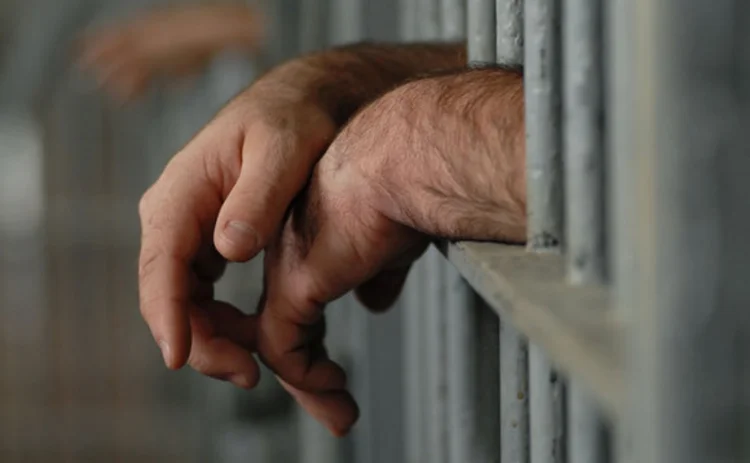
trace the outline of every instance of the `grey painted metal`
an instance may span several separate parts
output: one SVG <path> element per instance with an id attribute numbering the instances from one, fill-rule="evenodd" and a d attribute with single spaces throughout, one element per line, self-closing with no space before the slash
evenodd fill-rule
<path id="1" fill-rule="evenodd" d="M 405 41 L 413 41 L 417 39 L 418 35 L 417 25 L 418 3 L 421 0 L 400 0 L 400 20 L 401 38 Z"/>
<path id="2" fill-rule="evenodd" d="M 749 456 L 746 442 L 750 415 L 747 399 L 748 362 L 750 287 L 748 282 L 750 246 L 750 217 L 747 212 L 750 134 L 747 129 L 750 58 L 747 47 L 750 21 L 747 3 L 724 0 L 709 2 L 671 0 L 658 2 L 635 1 L 635 16 L 629 32 L 635 52 L 630 75 L 634 97 L 635 150 L 615 154 L 634 157 L 636 174 L 629 191 L 640 202 L 635 221 L 630 224 L 638 240 L 629 251 L 635 255 L 635 271 L 625 276 L 624 285 L 638 288 L 627 309 L 632 317 L 630 386 L 633 392 L 632 413 L 633 461 L 673 463 L 748 461 Z"/>
<path id="3" fill-rule="evenodd" d="M 578 463 L 604 463 L 610 460 L 610 454 L 608 432 L 599 412 L 599 408 L 592 398 L 586 387 L 574 379 L 568 381 L 567 419 L 568 449 L 568 461 Z"/>
<path id="4" fill-rule="evenodd" d="M 476 440 L 477 457 L 476 461 L 480 463 L 487 462 L 494 463 L 500 461 L 500 441 L 497 437 L 500 433 L 500 398 L 498 392 L 500 388 L 500 381 L 498 368 L 499 362 L 499 318 L 489 306 L 481 300 L 476 303 L 477 308 L 478 336 L 478 343 L 479 351 L 475 356 L 478 362 L 477 367 L 477 379 L 478 391 L 476 392 L 478 408 L 481 412 L 477 417 L 477 435 Z"/>
<path id="5" fill-rule="evenodd" d="M 472 462 L 499 462 L 499 443 L 497 436 L 500 428 L 497 389 L 499 378 L 497 355 L 498 351 L 498 316 L 485 305 L 451 265 L 445 268 L 444 280 L 447 329 L 446 345 L 447 349 L 449 424 L 449 454 L 451 463 Z"/>
<path id="6" fill-rule="evenodd" d="M 492 420 L 493 416 L 486 414 L 487 404 L 481 399 L 492 386 L 480 382 L 479 369 L 486 375 L 498 375 L 497 364 L 488 359 L 486 354 L 497 344 L 496 334 L 483 329 L 480 325 L 485 319 L 496 317 L 480 300 L 451 264 L 445 265 L 442 283 L 446 292 L 442 305 L 445 309 L 448 387 L 448 456 L 451 463 L 498 461 L 498 451 L 492 444 L 496 435 L 494 431 L 500 424 Z M 446 40 L 455 40 L 465 38 L 466 22 L 465 0 L 441 0 L 442 37 Z M 484 394 L 479 392 L 485 388 Z"/>
<path id="7" fill-rule="evenodd" d="M 560 463 L 565 461 L 565 438 L 564 434 L 565 404 L 565 389 L 562 379 L 552 368 L 544 352 L 536 344 L 531 344 L 529 351 L 530 417 L 530 432 L 531 436 L 530 459 L 531 463 Z"/>
<path id="8" fill-rule="evenodd" d="M 425 381 L 423 354 L 424 333 L 423 307 L 421 296 L 424 286 L 424 276 L 421 272 L 425 264 L 420 260 L 414 264 L 404 289 L 403 327 L 404 341 L 404 361 L 403 370 L 404 386 L 405 462 L 428 463 L 424 450 L 426 422 L 425 418 L 426 403 L 424 391 Z M 406 41 L 415 41 L 418 36 L 417 24 L 418 0 L 401 0 L 401 27 L 402 39 Z"/>
<path id="9" fill-rule="evenodd" d="M 329 0 L 330 8 L 329 31 L 329 43 L 335 45 L 354 42 L 362 39 L 364 34 L 364 6 L 365 0 Z"/>
<path id="10" fill-rule="evenodd" d="M 466 35 L 466 28 L 467 24 L 466 13 L 466 0 L 440 0 L 440 15 L 442 32 L 441 37 L 446 40 L 452 41 L 457 40 L 464 39 Z"/>
<path id="11" fill-rule="evenodd" d="M 530 457 L 529 422 L 528 345 L 514 326 L 505 317 L 500 325 L 500 354 L 501 408 L 501 462 L 506 463 L 528 463 Z"/>
<path id="12" fill-rule="evenodd" d="M 533 251 L 559 251 L 563 242 L 563 196 L 560 107 L 561 101 L 560 5 L 559 0 L 526 0 L 524 7 L 524 56 L 526 117 L 528 241 L 528 248 Z M 561 416 L 564 399 L 562 381 L 552 369 L 538 346 L 531 344 L 529 361 L 531 458 L 532 463 L 564 462 L 564 421 Z"/>
<path id="13" fill-rule="evenodd" d="M 561 246 L 563 230 L 563 195 L 560 108 L 561 99 L 559 31 L 560 27 L 559 0 L 526 0 L 524 11 L 524 57 L 527 146 L 527 160 L 528 245 L 533 250 L 555 250 Z"/>
<path id="14" fill-rule="evenodd" d="M 417 27 L 419 40 L 427 41 L 436 40 L 441 38 L 440 4 L 441 0 L 417 0 Z"/>
<path id="15" fill-rule="evenodd" d="M 507 318 L 503 318 L 499 326 L 500 348 L 499 360 L 500 376 L 500 421 L 501 462 L 525 463 L 529 461 L 528 367 L 528 347 L 525 340 Z M 496 60 L 500 63 L 518 65 L 523 63 L 523 2 L 519 0 L 496 0 Z"/>
<path id="16" fill-rule="evenodd" d="M 467 281 L 500 316 L 502 320 L 510 322 L 528 339 L 542 347 L 561 371 L 579 378 L 588 386 L 601 404 L 606 414 L 615 417 L 623 412 L 625 398 L 625 366 L 622 354 L 625 325 L 606 308 L 610 305 L 608 292 L 600 286 L 571 286 L 566 284 L 566 266 L 564 257 L 554 253 L 528 253 L 523 247 L 488 243 L 474 243 L 463 242 L 445 246 L 443 251 Z"/>
<path id="17" fill-rule="evenodd" d="M 605 202 L 604 181 L 605 162 L 603 132 L 604 126 L 603 101 L 602 0 L 563 0 L 563 81 L 565 201 L 566 242 L 569 280 L 574 284 L 598 284 L 604 282 L 606 267 L 604 206 Z M 568 456 L 570 461 L 578 463 L 602 463 L 607 461 L 606 430 L 600 419 L 596 404 L 589 398 L 579 382 L 572 379 L 568 389 Z"/>
<path id="18" fill-rule="evenodd" d="M 300 9 L 299 22 L 299 33 L 300 43 L 299 47 L 301 52 L 308 52 L 318 50 L 326 46 L 328 37 L 329 37 L 327 24 L 328 0 L 298 0 Z"/>
<path id="19" fill-rule="evenodd" d="M 335 463 L 344 461 L 342 451 L 342 447 L 336 438 L 331 435 L 326 429 L 306 412 L 300 408 L 298 411 L 298 424 L 299 448 L 298 461 L 301 463 Z"/>
<path id="20" fill-rule="evenodd" d="M 427 438 L 424 450 L 429 462 L 439 463 L 448 462 L 448 415 L 448 370 L 456 365 L 447 363 L 446 334 L 446 309 L 445 266 L 449 265 L 435 249 L 431 247 L 423 258 L 426 264 L 424 276 L 426 280 L 423 296 L 424 304 L 424 322 L 426 333 L 425 345 L 426 387 L 422 393 L 426 395 L 428 404 L 426 424 Z"/>
<path id="21" fill-rule="evenodd" d="M 498 63 L 517 64 L 523 63 L 524 56 L 523 19 L 523 0 L 496 0 L 496 22 L 497 34 L 496 47 L 497 59 Z"/>
<path id="22" fill-rule="evenodd" d="M 607 33 L 605 37 L 607 53 L 606 72 L 608 76 L 606 116 L 607 128 L 607 170 L 610 174 L 607 187 L 609 214 L 609 228 L 612 232 L 608 245 L 611 265 L 609 270 L 613 284 L 611 289 L 614 315 L 624 322 L 630 316 L 628 308 L 635 307 L 638 287 L 634 279 L 629 277 L 636 272 L 634 246 L 636 242 L 636 228 L 631 226 L 637 218 L 638 198 L 631 193 L 636 182 L 634 149 L 635 143 L 635 119 L 634 112 L 635 86 L 632 81 L 635 77 L 633 35 L 635 29 L 634 8 L 636 3 L 631 0 L 611 0 L 605 10 Z M 617 463 L 634 463 L 632 456 L 632 431 L 635 426 L 630 416 L 622 416 L 613 434 L 613 449 Z M 632 391 L 629 398 L 633 403 L 639 400 Z"/>
<path id="23" fill-rule="evenodd" d="M 424 357 L 425 330 L 424 325 L 424 306 L 422 298 L 425 284 L 424 275 L 424 262 L 421 260 L 415 263 L 405 287 L 404 308 L 403 314 L 405 345 L 404 377 L 405 381 L 405 418 L 406 462 L 429 463 L 425 453 L 426 437 L 426 414 L 427 404 L 425 391 L 426 385 L 426 375 Z"/>
<path id="24" fill-rule="evenodd" d="M 450 439 L 449 446 L 450 462 L 455 463 L 470 461 L 476 461 L 474 444 L 477 433 L 477 415 L 482 411 L 478 408 L 477 395 L 477 357 L 480 353 L 478 348 L 477 311 L 474 294 L 455 269 L 448 268 L 445 275 L 447 318 L 447 333 L 446 342 L 447 348 L 449 415 Z"/>
<path id="25" fill-rule="evenodd" d="M 470 63 L 491 63 L 496 61 L 496 38 L 495 15 L 495 0 L 468 0 L 468 9 L 467 13 L 468 23 L 467 36 L 468 58 Z"/>
<path id="26" fill-rule="evenodd" d="M 565 8 L 563 30 L 564 78 L 564 146 L 566 251 L 568 256 L 570 280 L 574 283 L 602 283 L 605 277 L 605 228 L 604 218 L 605 200 L 604 187 L 603 94 L 602 33 L 601 29 L 602 13 L 602 0 L 562 0 Z"/>

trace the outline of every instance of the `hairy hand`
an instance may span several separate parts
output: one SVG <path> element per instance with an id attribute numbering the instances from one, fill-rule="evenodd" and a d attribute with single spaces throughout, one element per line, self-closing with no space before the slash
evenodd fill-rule
<path id="1" fill-rule="evenodd" d="M 268 104 L 265 98 L 250 91 L 225 109 L 179 153 L 172 159 L 159 179 L 143 196 L 140 206 L 142 233 L 139 282 L 142 313 L 163 351 L 166 364 L 172 368 L 180 368 L 186 361 L 197 370 L 211 376 L 227 377 L 243 388 L 253 385 L 257 378 L 257 368 L 247 348 L 253 345 L 252 318 L 245 322 L 248 328 L 240 333 L 230 332 L 241 318 L 238 310 L 212 300 L 212 286 L 223 270 L 226 260 L 246 261 L 260 251 L 275 233 L 290 202 L 305 183 L 316 160 L 334 135 L 336 128 L 331 120 L 314 106 L 299 104 Z"/>
<path id="2" fill-rule="evenodd" d="M 80 43 L 80 60 L 83 66 L 93 71 L 104 88 L 121 101 L 129 101 L 141 95 L 153 78 L 160 76 L 174 78 L 196 74 L 202 70 L 216 53 L 231 47 L 255 50 L 261 47 L 265 33 L 260 13 L 241 5 L 197 5 L 153 11 L 124 24 L 109 27 L 86 36 Z"/>
<path id="3" fill-rule="evenodd" d="M 517 74 L 478 71 L 410 83 L 384 96 L 353 119 L 330 147 L 317 166 L 306 190 L 296 199 L 281 234 L 268 247 L 265 262 L 265 292 L 258 328 L 258 352 L 265 363 L 282 379 L 296 399 L 336 435 L 344 435 L 358 418 L 356 403 L 346 389 L 346 379 L 342 369 L 328 358 L 323 343 L 324 328 L 323 311 L 325 304 L 354 289 L 360 301 L 372 310 L 383 310 L 392 305 L 401 291 L 411 263 L 423 253 L 431 237 L 486 239 L 519 242 L 525 238 L 523 135 L 523 117 L 520 78 Z M 490 88 L 474 87 L 484 79 Z M 497 94 L 488 99 L 485 92 Z"/>
<path id="4" fill-rule="evenodd" d="M 294 60 L 274 69 L 235 99 L 170 162 L 157 182 L 147 191 L 140 204 L 142 238 L 139 271 L 140 309 L 170 368 L 181 368 L 186 362 L 202 373 L 231 380 L 243 388 L 257 381 L 257 368 L 251 353 L 255 345 L 255 319 L 211 298 L 213 283 L 220 275 L 226 261 L 248 261 L 277 237 L 291 203 L 307 183 L 314 166 L 343 123 L 364 104 L 408 78 L 426 71 L 461 65 L 465 58 L 461 45 L 414 45 L 404 46 L 363 44 L 327 51 Z M 287 386 L 302 404 L 315 416 L 331 412 L 329 399 Z M 329 373 L 334 384 L 341 386 L 344 373 L 330 365 Z M 402 265 L 395 272 L 406 272 Z"/>

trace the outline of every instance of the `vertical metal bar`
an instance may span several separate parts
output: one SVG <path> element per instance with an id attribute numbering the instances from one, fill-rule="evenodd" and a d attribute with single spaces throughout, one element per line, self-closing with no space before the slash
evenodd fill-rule
<path id="1" fill-rule="evenodd" d="M 326 27 L 328 0 L 299 0 L 300 4 L 299 27 L 300 49 L 303 53 L 318 50 L 324 47 L 327 41 L 328 31 Z"/>
<path id="2" fill-rule="evenodd" d="M 469 63 L 491 63 L 496 61 L 496 55 L 495 0 L 468 0 L 468 42 L 467 40 Z"/>
<path id="3" fill-rule="evenodd" d="M 500 369 L 501 411 L 501 463 L 528 463 L 530 454 L 529 425 L 529 404 L 528 345 L 517 330 L 509 324 L 500 322 Z"/>
<path id="4" fill-rule="evenodd" d="M 747 383 L 748 316 L 746 308 L 750 306 L 750 287 L 747 283 L 750 223 L 747 208 L 750 135 L 747 130 L 750 65 L 748 54 L 750 11 L 746 3 L 727 0 L 708 2 L 671 0 L 658 2 L 634 1 L 635 15 L 629 27 L 635 58 L 627 75 L 633 94 L 634 150 L 615 154 L 632 158 L 635 172 L 628 192 L 638 201 L 629 233 L 637 239 L 622 249 L 633 255 L 635 264 L 618 284 L 637 289 L 630 299 L 622 301 L 632 318 L 629 382 L 634 399 L 628 408 L 633 442 L 632 461 L 675 463 L 747 461 L 747 426 L 750 413 L 746 399 Z"/>
<path id="5" fill-rule="evenodd" d="M 453 267 L 445 263 L 443 283 L 446 293 L 442 304 L 446 312 L 445 317 L 447 324 L 447 350 L 449 414 L 449 455 L 451 463 L 460 463 L 472 461 L 483 462 L 496 462 L 499 457 L 496 438 L 499 425 L 499 415 L 486 412 L 498 409 L 495 383 L 499 381 L 498 364 L 490 353 L 497 352 L 497 331 L 489 328 L 497 324 L 496 315 L 486 307 Z M 442 35 L 445 40 L 455 40 L 465 37 L 466 20 L 464 0 L 441 0 Z M 493 36 L 486 36 L 486 40 L 491 40 Z"/>
<path id="6" fill-rule="evenodd" d="M 424 322 L 426 329 L 426 355 L 427 383 L 424 392 L 428 401 L 426 428 L 427 428 L 427 444 L 423 451 L 431 463 L 442 463 L 447 462 L 448 450 L 448 396 L 447 371 L 456 365 L 447 363 L 446 338 L 445 272 L 446 262 L 435 249 L 430 248 L 424 258 L 426 263 L 425 272 L 426 283 L 424 297 Z"/>
<path id="7" fill-rule="evenodd" d="M 601 0 L 564 0 L 565 11 L 563 28 L 564 58 L 564 116 L 565 126 L 564 143 L 565 159 L 566 245 L 569 278 L 574 284 L 602 283 L 605 277 L 604 184 L 603 107 L 601 9 Z"/>
<path id="8" fill-rule="evenodd" d="M 329 41 L 332 45 L 336 45 L 358 41 L 363 38 L 364 24 L 364 0 L 329 0 L 331 6 L 330 10 L 329 31 Z"/>
<path id="9" fill-rule="evenodd" d="M 465 39 L 467 22 L 466 15 L 465 0 L 441 0 L 440 7 L 440 13 L 442 33 L 441 35 L 444 40 L 451 41 Z"/>
<path id="10" fill-rule="evenodd" d="M 532 344 L 529 349 L 530 417 L 530 430 L 531 440 L 530 455 L 532 463 L 556 463 L 565 461 L 564 418 L 564 389 L 562 380 L 552 368 L 547 358 L 538 346 Z"/>
<path id="11" fill-rule="evenodd" d="M 419 0 L 400 0 L 400 20 L 401 38 L 405 41 L 415 41 L 418 35 L 417 24 L 417 8 Z"/>
<path id="12" fill-rule="evenodd" d="M 597 284 L 604 282 L 606 267 L 604 209 L 603 78 L 601 23 L 603 19 L 601 0 L 562 0 L 564 8 L 562 34 L 563 41 L 564 125 L 566 241 L 569 280 L 574 284 Z M 579 384 L 573 378 L 568 387 L 568 458 L 573 463 L 602 463 L 608 460 L 606 430 L 596 407 Z"/>
<path id="13" fill-rule="evenodd" d="M 419 34 L 418 39 L 426 41 L 439 39 L 441 35 L 440 6 L 440 0 L 417 0 L 417 25 Z"/>
<path id="14" fill-rule="evenodd" d="M 560 113 L 560 51 L 559 46 L 560 10 L 559 0 L 526 0 L 524 10 L 524 29 L 525 87 L 527 143 L 527 195 L 529 231 L 528 244 L 531 251 L 558 251 L 562 245 L 563 231 L 563 206 Z M 554 463 L 564 461 L 564 386 L 539 348 L 532 345 L 529 352 L 530 418 L 531 450 L 530 457 L 532 463 Z"/>
<path id="15" fill-rule="evenodd" d="M 442 463 L 448 461 L 448 446 L 447 373 L 445 336 L 446 338 L 446 315 L 444 279 L 445 262 L 435 249 L 431 248 L 425 256 L 426 265 L 424 277 L 426 281 L 424 296 L 424 321 L 426 328 L 425 362 L 427 372 L 425 394 L 427 399 L 426 434 L 426 447 L 422 450 L 429 462 Z M 440 0 L 418 0 L 419 40 L 435 40 L 441 37 Z"/>
<path id="16" fill-rule="evenodd" d="M 525 95 L 526 107 L 527 151 L 528 218 L 529 228 L 528 244 L 531 249 L 537 251 L 558 250 L 562 243 L 563 225 L 563 198 L 560 111 L 561 101 L 559 31 L 560 27 L 559 0 L 526 0 L 524 13 L 525 49 Z"/>
<path id="17" fill-rule="evenodd" d="M 425 411 L 427 407 L 425 390 L 426 386 L 425 375 L 425 365 L 423 351 L 425 342 L 424 315 L 422 296 L 425 287 L 424 280 L 425 265 L 423 260 L 419 260 L 414 265 L 405 288 L 404 330 L 406 355 L 404 367 L 405 389 L 406 395 L 405 404 L 406 462 L 429 463 L 425 452 L 426 444 L 426 415 Z"/>
<path id="18" fill-rule="evenodd" d="M 523 27 L 523 0 L 496 0 L 496 22 L 497 34 L 496 47 L 497 59 L 499 63 L 510 64 L 518 64 L 523 63 L 524 55 L 523 36 L 524 32 Z"/>
<path id="19" fill-rule="evenodd" d="M 475 298 L 471 289 L 461 278 L 455 269 L 449 269 L 446 273 L 446 304 L 448 308 L 447 317 L 447 352 L 449 381 L 448 385 L 450 438 L 449 450 L 451 463 L 457 463 L 477 460 L 474 445 L 477 433 L 477 417 L 479 413 L 476 393 L 477 365 L 476 359 L 479 354 Z"/>
<path id="20" fill-rule="evenodd" d="M 633 247 L 636 243 L 635 228 L 632 224 L 636 218 L 637 200 L 632 193 L 632 187 L 635 183 L 634 162 L 634 93 L 635 63 L 633 55 L 634 4 L 633 0 L 610 0 L 605 9 L 606 25 L 605 46 L 608 51 L 606 65 L 607 83 L 606 88 L 607 170 L 610 174 L 607 185 L 608 205 L 611 212 L 608 217 L 608 227 L 611 232 L 611 238 L 608 242 L 608 254 L 612 257 L 609 272 L 613 283 L 611 289 L 615 303 L 615 313 L 622 321 L 628 316 L 627 309 L 635 304 L 637 286 L 630 276 L 635 273 Z M 631 432 L 632 428 L 629 413 L 616 424 L 613 435 L 613 445 L 614 460 L 618 463 L 632 463 Z M 631 391 L 631 400 L 637 400 Z"/>
<path id="21" fill-rule="evenodd" d="M 610 460 L 609 445 L 607 430 L 596 405 L 584 386 L 573 380 L 568 382 L 568 421 L 567 425 L 568 441 L 568 461 L 579 463 L 605 463 Z"/>
<path id="22" fill-rule="evenodd" d="M 424 332 L 424 321 L 422 317 L 421 296 L 424 285 L 422 271 L 424 265 L 421 260 L 415 263 L 405 286 L 403 321 L 404 344 L 405 354 L 403 374 L 404 378 L 405 446 L 405 457 L 407 462 L 428 463 L 424 452 L 425 398 L 424 389 L 424 365 L 422 351 Z M 417 24 L 418 0 L 401 0 L 401 14 L 400 20 L 402 39 L 413 42 L 418 37 Z"/>
<path id="23" fill-rule="evenodd" d="M 529 463 L 529 398 L 528 375 L 528 347 L 526 342 L 517 330 L 511 325 L 501 321 L 499 329 L 500 344 L 499 363 L 500 371 L 501 461 L 505 463 Z M 499 64 L 521 65 L 524 59 L 523 38 L 523 0 L 496 0 L 496 59 Z"/>

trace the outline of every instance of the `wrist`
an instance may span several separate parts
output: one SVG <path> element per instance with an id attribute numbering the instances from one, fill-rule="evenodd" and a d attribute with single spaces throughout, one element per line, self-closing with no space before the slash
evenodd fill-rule
<path id="1" fill-rule="evenodd" d="M 350 177 L 364 179 L 368 201 L 387 218 L 430 235 L 454 239 L 494 240 L 521 243 L 525 238 L 525 177 L 523 143 L 523 101 L 515 96 L 519 89 L 515 77 L 506 84 L 513 94 L 507 98 L 501 95 L 494 104 L 479 105 L 472 100 L 465 108 L 450 99 L 456 94 L 462 99 L 476 89 L 475 82 L 462 82 L 463 73 L 411 82 L 385 95 L 356 116 L 334 142 L 333 157 L 355 156 L 356 175 Z M 477 128 L 473 121 L 475 116 L 482 120 L 496 121 L 486 127 Z M 485 102 L 484 96 L 477 96 L 477 101 Z"/>

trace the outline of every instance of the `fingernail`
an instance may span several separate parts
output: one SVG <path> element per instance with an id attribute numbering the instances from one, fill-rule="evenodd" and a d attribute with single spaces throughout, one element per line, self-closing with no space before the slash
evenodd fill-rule
<path id="1" fill-rule="evenodd" d="M 257 236 L 255 230 L 246 223 L 237 221 L 231 221 L 224 227 L 223 235 L 226 240 L 238 246 L 240 246 L 245 250 L 254 249 L 257 243 Z"/>
<path id="2" fill-rule="evenodd" d="M 229 381 L 236 386 L 245 389 L 251 389 L 252 385 L 250 380 L 248 376 L 244 374 L 238 374 L 234 374 L 229 377 Z"/>
<path id="3" fill-rule="evenodd" d="M 168 367 L 170 366 L 171 362 L 170 348 L 167 342 L 162 340 L 158 343 L 162 353 L 165 365 Z"/>

